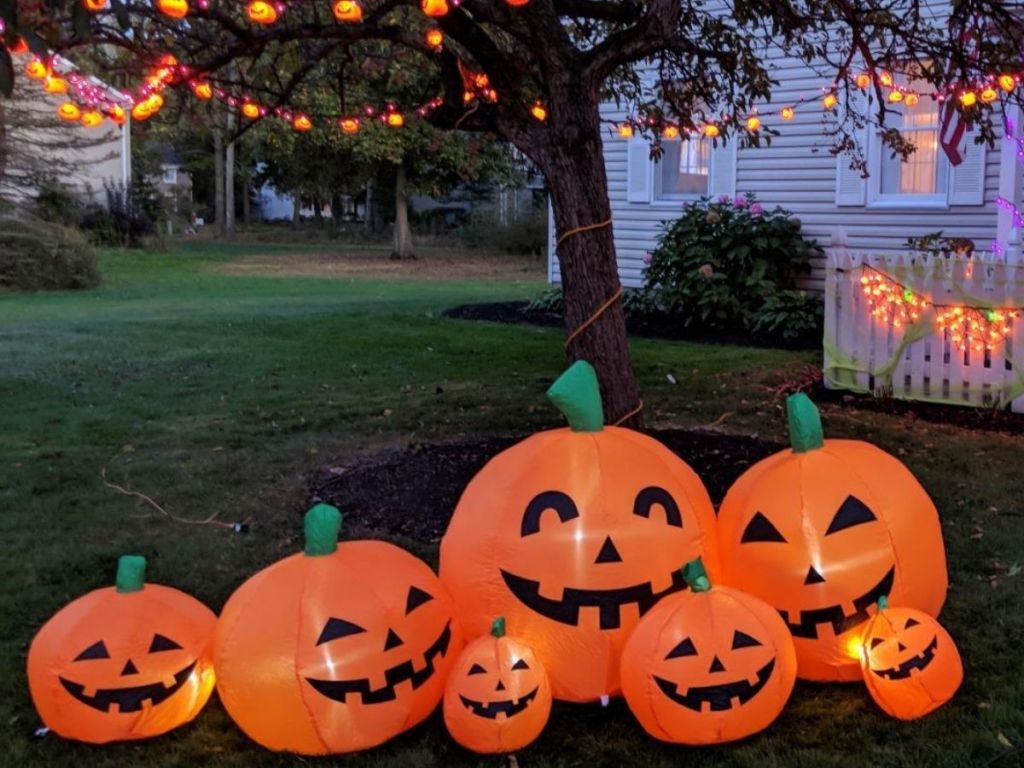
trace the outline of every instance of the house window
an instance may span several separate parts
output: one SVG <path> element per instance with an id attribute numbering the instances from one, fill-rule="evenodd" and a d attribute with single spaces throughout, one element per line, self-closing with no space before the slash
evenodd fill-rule
<path id="1" fill-rule="evenodd" d="M 167 167 L 163 169 L 163 182 L 166 184 L 177 184 L 177 168 L 173 167 Z"/>
<path id="2" fill-rule="evenodd" d="M 710 174 L 711 146 L 707 140 L 694 138 L 690 140 L 675 140 L 663 142 L 664 154 L 655 166 L 655 198 L 661 200 L 671 200 L 688 199 L 707 194 Z"/>
<path id="3" fill-rule="evenodd" d="M 923 97 L 913 106 L 899 105 L 887 119 L 895 127 L 899 128 L 903 136 L 916 148 L 905 160 L 898 155 L 892 157 L 892 150 L 883 144 L 880 137 L 876 136 L 872 172 L 872 199 L 880 203 L 899 203 L 946 204 L 950 169 L 948 159 L 939 144 L 940 105 L 929 97 Z"/>

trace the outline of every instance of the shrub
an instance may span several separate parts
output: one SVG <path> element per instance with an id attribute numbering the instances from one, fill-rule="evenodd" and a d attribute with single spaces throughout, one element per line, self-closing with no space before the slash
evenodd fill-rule
<path id="1" fill-rule="evenodd" d="M 34 199 L 33 214 L 43 221 L 55 223 L 70 227 L 76 227 L 80 225 L 84 210 L 83 199 L 72 189 L 51 176 L 38 176 L 33 182 L 36 188 L 36 195 Z"/>
<path id="2" fill-rule="evenodd" d="M 97 220 L 105 228 L 112 228 L 120 244 L 129 247 L 141 247 L 145 238 L 155 234 L 157 222 L 162 217 L 162 204 L 152 184 L 146 181 L 139 181 L 128 185 L 120 182 L 105 185 L 108 220 L 101 217 Z"/>
<path id="3" fill-rule="evenodd" d="M 481 248 L 505 253 L 538 255 L 543 254 L 547 245 L 548 229 L 546 208 L 537 208 L 529 213 L 507 224 L 500 224 L 492 212 L 472 217 L 469 222 L 460 228 L 458 234 L 464 245 L 471 248 Z"/>
<path id="4" fill-rule="evenodd" d="M 81 289 L 94 287 L 100 282 L 95 252 L 83 234 L 77 230 L 42 220 L 5 216 L 0 219 L 0 287 L 18 290 L 42 290 Z"/>
<path id="5" fill-rule="evenodd" d="M 649 294 L 645 291 L 637 289 L 624 289 L 621 300 L 624 313 L 627 318 L 651 318 L 659 315 L 659 309 Z M 564 309 L 564 304 L 561 286 L 551 286 L 527 305 L 527 312 L 561 314 Z"/>
<path id="6" fill-rule="evenodd" d="M 810 257 L 819 251 L 816 243 L 800 236 L 800 221 L 781 208 L 766 212 L 751 195 L 733 200 L 725 196 L 714 201 L 706 197 L 686 206 L 680 219 L 665 224 L 646 273 L 646 288 L 658 304 L 685 324 L 711 329 L 750 330 L 755 315 L 767 298 L 782 290 L 793 289 L 798 275 L 810 271 Z"/>
<path id="7" fill-rule="evenodd" d="M 752 331 L 758 335 L 791 342 L 810 339 L 821 334 L 824 314 L 824 305 L 821 297 L 804 291 L 792 290 L 785 290 L 768 297 L 763 304 L 754 314 Z"/>

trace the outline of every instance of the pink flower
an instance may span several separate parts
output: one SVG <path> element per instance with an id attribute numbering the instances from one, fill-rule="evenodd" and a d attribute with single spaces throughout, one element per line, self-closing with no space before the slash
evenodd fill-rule
<path id="1" fill-rule="evenodd" d="M 690 206 L 690 202 L 685 200 L 682 204 L 682 208 L 685 212 L 686 209 L 687 211 Z"/>
<path id="2" fill-rule="evenodd" d="M 719 196 L 718 201 L 721 204 L 727 204 L 731 202 L 730 196 L 724 194 Z"/>
<path id="3" fill-rule="evenodd" d="M 643 255 L 642 260 L 645 265 L 650 265 L 652 261 L 652 253 L 649 251 Z"/>
<path id="4" fill-rule="evenodd" d="M 733 201 L 733 206 L 739 209 L 743 209 L 747 207 L 747 202 L 745 198 L 741 196 L 736 196 Z"/>
<path id="5" fill-rule="evenodd" d="M 756 202 L 751 205 L 749 210 L 752 215 L 758 216 L 763 214 L 764 210 L 763 206 L 759 203 Z"/>
<path id="6" fill-rule="evenodd" d="M 710 278 L 714 275 L 714 270 L 711 264 L 706 263 L 700 267 L 698 271 L 701 276 L 705 278 Z"/>

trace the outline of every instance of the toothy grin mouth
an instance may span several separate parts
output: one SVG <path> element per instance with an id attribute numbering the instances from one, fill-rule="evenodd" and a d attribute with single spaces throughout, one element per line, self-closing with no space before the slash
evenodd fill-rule
<path id="1" fill-rule="evenodd" d="M 451 625 L 449 621 L 442 632 L 425 652 L 425 664 L 422 670 L 416 670 L 412 661 L 408 660 L 385 671 L 386 684 L 380 688 L 373 690 L 369 678 L 341 680 L 324 680 L 307 677 L 307 682 L 318 692 L 328 698 L 344 704 L 349 694 L 360 694 L 362 704 L 376 704 L 395 700 L 397 696 L 395 689 L 397 685 L 406 681 L 411 681 L 413 690 L 418 689 L 435 674 L 435 660 L 445 657 L 451 640 Z"/>
<path id="2" fill-rule="evenodd" d="M 486 704 L 468 698 L 460 694 L 460 699 L 464 706 L 468 707 L 475 715 L 489 719 L 496 719 L 499 714 L 503 714 L 507 717 L 511 717 L 523 711 L 536 698 L 539 688 L 534 688 L 531 692 L 523 696 L 516 703 L 511 700 L 491 702 Z"/>
<path id="3" fill-rule="evenodd" d="M 650 582 L 616 589 L 596 590 L 564 588 L 562 600 L 550 599 L 539 594 L 540 582 L 524 578 L 501 569 L 501 573 L 506 585 L 515 597 L 528 608 L 549 619 L 565 624 L 575 626 L 579 624 L 579 612 L 582 607 L 595 607 L 599 609 L 599 625 L 601 630 L 618 629 L 621 625 L 620 608 L 625 605 L 637 603 L 641 617 L 663 597 L 688 588 L 680 570 L 672 572 L 670 587 L 655 593 Z"/>
<path id="4" fill-rule="evenodd" d="M 674 702 L 696 712 L 701 712 L 703 703 L 709 703 L 711 711 L 725 711 L 733 708 L 732 699 L 738 699 L 740 705 L 744 704 L 760 692 L 770 678 L 775 667 L 775 660 L 773 659 L 758 671 L 756 682 L 752 683 L 744 680 L 709 686 L 691 686 L 685 695 L 678 692 L 678 685 L 655 675 L 654 679 L 662 693 Z"/>
<path id="5" fill-rule="evenodd" d="M 174 683 L 170 686 L 165 686 L 162 682 L 124 688 L 98 689 L 92 697 L 85 694 L 85 686 L 58 676 L 59 681 L 71 696 L 90 707 L 103 712 L 110 712 L 112 705 L 117 705 L 119 713 L 136 712 L 142 710 L 144 702 L 148 700 L 151 706 L 159 705 L 179 690 L 190 677 L 197 663 L 193 662 L 174 675 Z"/>
<path id="6" fill-rule="evenodd" d="M 881 670 L 872 670 L 873 674 L 888 680 L 899 680 L 908 678 L 913 670 L 921 670 L 927 667 L 933 659 L 937 649 L 938 639 L 936 635 L 930 643 L 921 654 L 895 667 Z"/>
<path id="7" fill-rule="evenodd" d="M 892 566 L 883 578 L 867 592 L 854 600 L 855 611 L 851 616 L 846 616 L 841 605 L 834 605 L 824 608 L 801 611 L 799 623 L 790 622 L 786 611 L 778 609 L 794 637 L 813 639 L 818 638 L 818 625 L 831 624 L 835 636 L 840 635 L 869 619 L 867 608 L 876 604 L 881 597 L 889 595 L 893 586 L 896 566 Z"/>

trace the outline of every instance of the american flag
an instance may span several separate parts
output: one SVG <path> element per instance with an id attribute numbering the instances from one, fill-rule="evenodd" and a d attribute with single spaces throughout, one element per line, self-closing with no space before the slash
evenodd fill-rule
<path id="1" fill-rule="evenodd" d="M 957 166 L 963 162 L 966 152 L 966 135 L 971 126 L 957 109 L 955 98 L 950 97 L 945 100 L 939 134 L 939 142 L 949 161 L 952 166 Z"/>

